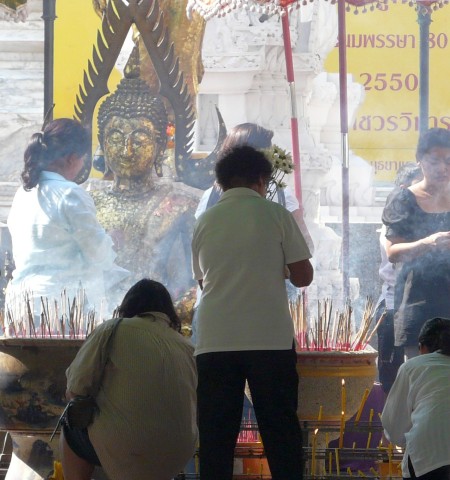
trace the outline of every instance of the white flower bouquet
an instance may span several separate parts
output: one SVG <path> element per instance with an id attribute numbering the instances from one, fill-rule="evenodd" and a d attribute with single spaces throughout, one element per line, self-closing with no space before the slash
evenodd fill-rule
<path id="1" fill-rule="evenodd" d="M 270 149 L 263 150 L 267 157 L 273 165 L 273 172 L 268 185 L 266 198 L 272 200 L 279 189 L 286 187 L 286 185 L 283 181 L 285 175 L 293 172 L 294 166 L 292 156 L 285 150 L 274 144 Z"/>

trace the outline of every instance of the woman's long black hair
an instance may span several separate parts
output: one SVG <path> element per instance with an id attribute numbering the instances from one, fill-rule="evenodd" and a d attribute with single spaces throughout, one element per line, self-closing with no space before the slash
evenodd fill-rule
<path id="1" fill-rule="evenodd" d="M 28 191 L 35 187 L 38 184 L 40 173 L 50 165 L 56 163 L 69 155 L 76 155 L 81 158 L 90 151 L 90 133 L 77 120 L 66 118 L 61 118 L 49 122 L 43 129 L 43 130 L 32 135 L 24 154 L 24 166 L 21 176 L 24 189 Z"/>
<path id="2" fill-rule="evenodd" d="M 430 319 L 426 321 L 421 330 L 419 336 L 419 344 L 426 346 L 430 353 L 437 351 L 446 355 L 450 355 L 450 319 L 437 317 L 436 318 Z"/>
<path id="3" fill-rule="evenodd" d="M 128 291 L 118 309 L 119 316 L 128 318 L 148 312 L 160 312 L 166 314 L 169 318 L 171 328 L 179 332 L 181 331 L 181 322 L 176 312 L 169 292 L 162 283 L 146 278 L 144 278 L 132 286 Z"/>

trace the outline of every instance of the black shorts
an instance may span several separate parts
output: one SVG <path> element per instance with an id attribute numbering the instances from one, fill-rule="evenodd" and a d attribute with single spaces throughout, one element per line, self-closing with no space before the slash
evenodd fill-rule
<path id="1" fill-rule="evenodd" d="M 100 462 L 93 446 L 89 438 L 87 429 L 83 429 L 69 428 L 64 422 L 63 427 L 64 436 L 66 441 L 69 446 L 77 456 L 85 460 L 91 464 L 97 466 L 101 466 Z"/>

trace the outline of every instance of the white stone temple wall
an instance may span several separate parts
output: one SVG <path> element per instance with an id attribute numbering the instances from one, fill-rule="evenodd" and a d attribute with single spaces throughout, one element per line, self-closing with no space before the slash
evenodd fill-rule
<path id="1" fill-rule="evenodd" d="M 315 282 L 308 289 L 310 301 L 330 297 L 342 301 L 342 274 L 340 270 L 341 238 L 330 228 L 325 226 L 321 207 L 324 199 L 334 201 L 339 205 L 335 220 L 340 221 L 341 190 L 339 106 L 338 84 L 335 77 L 324 72 L 324 61 L 337 41 L 337 17 L 336 6 L 322 0 L 300 8 L 290 13 L 290 29 L 296 85 L 297 114 L 299 123 L 302 198 L 306 221 L 314 242 Z M 215 121 L 214 104 L 218 105 L 228 128 L 246 121 L 257 123 L 275 131 L 273 142 L 291 151 L 290 108 L 289 90 L 286 80 L 286 64 L 280 18 L 273 17 L 261 22 L 260 14 L 236 11 L 223 18 L 209 20 L 206 27 L 203 54 L 205 73 L 198 96 L 199 117 L 196 135 L 198 149 L 210 150 L 215 143 L 217 126 Z M 364 193 L 366 205 L 370 205 L 373 193 L 371 167 L 363 160 L 358 163 L 352 155 L 350 163 L 359 167 L 352 171 L 350 196 L 353 210 L 364 201 L 359 198 Z M 363 98 L 363 86 L 352 83 L 349 78 L 349 122 Z M 352 298 L 358 296 L 358 283 L 356 279 L 352 283 Z M 292 175 L 288 182 L 293 189 L 295 181 Z"/>
<path id="2" fill-rule="evenodd" d="M 44 79 L 44 23 L 41 18 L 42 12 L 42 0 L 29 0 L 27 6 L 27 15 L 23 21 L 15 21 L 10 18 L 0 18 L 0 99 L 0 160 L 0 222 L 5 222 L 12 197 L 17 187 L 25 147 L 32 133 L 41 129 L 43 115 Z"/>

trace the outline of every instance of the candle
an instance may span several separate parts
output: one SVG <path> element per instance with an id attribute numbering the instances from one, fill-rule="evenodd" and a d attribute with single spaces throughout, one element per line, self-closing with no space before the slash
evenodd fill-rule
<path id="1" fill-rule="evenodd" d="M 372 434 L 372 432 L 369 432 L 366 446 L 366 449 L 369 449 L 370 447 L 371 440 Z"/>
<path id="2" fill-rule="evenodd" d="M 369 427 L 370 429 L 373 418 L 374 413 L 374 409 L 370 409 L 369 420 Z M 369 449 L 370 448 L 370 444 L 372 435 L 372 433 L 373 432 L 369 431 L 368 438 L 367 442 L 366 449 Z"/>
<path id="3" fill-rule="evenodd" d="M 332 469 L 332 452 L 329 452 L 329 462 L 328 469 L 329 471 L 328 473 L 331 477 Z"/>
<path id="4" fill-rule="evenodd" d="M 340 472 L 339 455 L 339 451 L 336 447 L 335 449 L 336 465 L 336 467 L 337 475 L 340 476 Z"/>
<path id="5" fill-rule="evenodd" d="M 350 467 L 347 467 L 347 473 L 349 476 L 353 476 L 353 475 L 352 471 Z"/>
<path id="6" fill-rule="evenodd" d="M 322 420 L 323 412 L 323 407 L 322 404 L 319 408 L 318 421 L 320 422 Z"/>
<path id="7" fill-rule="evenodd" d="M 312 452 L 311 471 L 313 477 L 315 477 L 316 471 L 316 453 L 317 435 L 318 429 L 315 429 L 313 437 Z"/>
<path id="8" fill-rule="evenodd" d="M 393 444 L 391 443 L 389 443 L 388 448 L 388 464 L 389 478 L 393 477 L 392 476 L 392 460 L 393 448 Z"/>
<path id="9" fill-rule="evenodd" d="M 325 435 L 325 444 L 326 448 L 328 448 L 329 442 L 329 432 L 326 432 Z"/>
<path id="10" fill-rule="evenodd" d="M 366 389 L 363 395 L 360 405 L 358 409 L 357 414 L 355 418 L 355 424 L 359 422 L 364 406 L 367 400 L 367 398 L 369 394 L 369 389 Z"/>
<path id="11" fill-rule="evenodd" d="M 343 379 L 340 381 L 342 382 L 341 395 L 341 410 L 345 415 L 346 407 L 346 393 L 345 380 Z"/>
<path id="12" fill-rule="evenodd" d="M 352 450 L 353 449 L 354 450 L 356 446 L 356 442 L 353 442 Z"/>
<path id="13" fill-rule="evenodd" d="M 339 447 L 339 448 L 343 448 L 344 431 L 345 419 L 344 415 L 344 411 L 342 411 L 341 417 L 340 428 Z"/>

